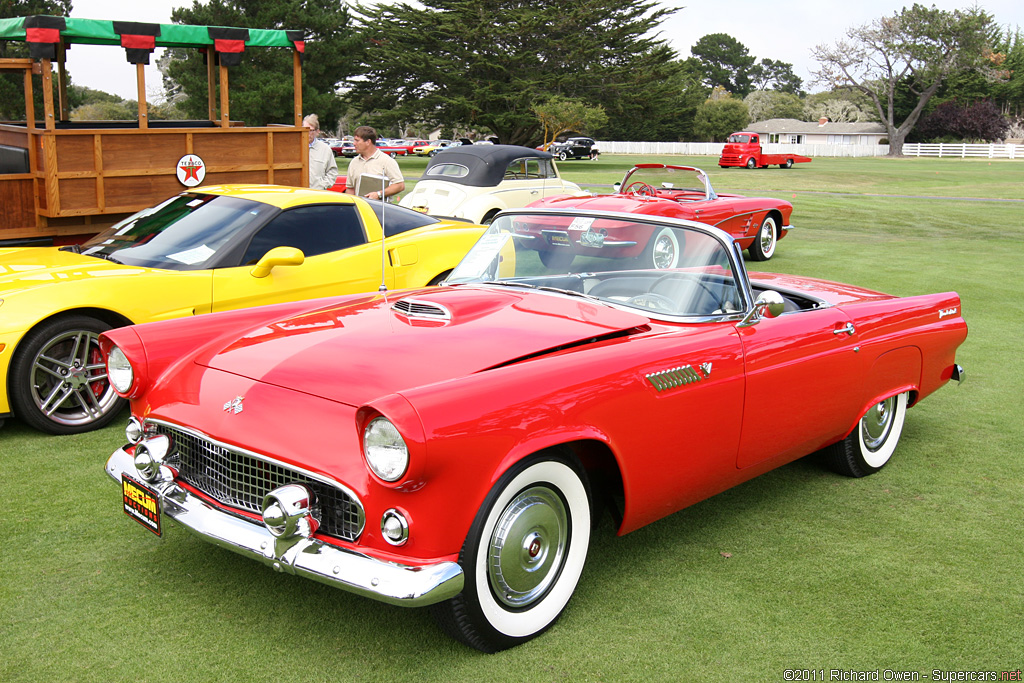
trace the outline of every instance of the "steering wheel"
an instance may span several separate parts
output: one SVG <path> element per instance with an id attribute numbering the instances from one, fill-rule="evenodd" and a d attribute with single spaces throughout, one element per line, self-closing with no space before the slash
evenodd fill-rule
<path id="1" fill-rule="evenodd" d="M 651 292 L 647 292 L 631 297 L 626 303 L 640 307 L 660 311 L 673 312 L 675 308 L 675 302 L 668 297 Z"/>
<path id="2" fill-rule="evenodd" d="M 637 195 L 642 195 L 654 197 L 657 195 L 655 188 L 649 184 L 642 181 L 635 181 L 625 188 L 624 193 L 631 193 Z"/>

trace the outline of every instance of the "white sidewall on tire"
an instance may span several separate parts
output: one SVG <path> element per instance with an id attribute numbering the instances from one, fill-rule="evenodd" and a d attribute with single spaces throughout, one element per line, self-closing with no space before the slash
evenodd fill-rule
<path id="1" fill-rule="evenodd" d="M 651 262 L 650 267 L 656 269 L 669 269 L 678 267 L 680 257 L 680 246 L 678 238 L 674 230 L 670 228 L 663 228 L 659 233 L 654 236 L 651 251 Z M 661 238 L 666 238 L 671 244 L 673 252 L 672 262 L 663 266 L 657 265 L 654 261 L 657 243 L 663 239 Z"/>
<path id="2" fill-rule="evenodd" d="M 865 445 L 862 427 L 859 422 L 857 427 L 859 448 L 862 457 L 867 465 L 876 469 L 880 468 L 887 463 L 894 453 L 899 441 L 906 415 L 906 410 L 908 399 L 908 393 L 904 392 L 898 395 L 894 410 L 893 422 L 883 445 L 876 451 L 872 452 Z"/>
<path id="3" fill-rule="evenodd" d="M 777 244 L 778 236 L 778 229 L 774 220 L 771 216 L 767 216 L 763 222 L 758 234 L 758 248 L 765 260 L 773 256 Z M 772 234 L 768 249 L 763 248 L 763 240 L 766 229 L 770 229 Z"/>
<path id="4" fill-rule="evenodd" d="M 516 476 L 503 490 L 490 509 L 473 563 L 476 593 L 481 610 L 488 623 L 497 631 L 509 637 L 528 637 L 544 629 L 559 616 L 574 592 L 585 564 L 590 535 L 590 507 L 586 489 L 575 472 L 563 463 L 555 461 L 543 461 L 527 468 Z M 521 491 L 539 483 L 548 484 L 559 491 L 565 499 L 570 521 L 570 540 L 561 572 L 547 594 L 531 607 L 517 611 L 511 611 L 499 604 L 491 592 L 487 571 L 490 542 L 496 523 L 511 500 Z"/>

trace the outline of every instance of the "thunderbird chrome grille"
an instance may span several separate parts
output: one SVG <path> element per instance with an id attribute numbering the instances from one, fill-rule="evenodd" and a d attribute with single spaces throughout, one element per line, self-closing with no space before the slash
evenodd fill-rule
<path id="1" fill-rule="evenodd" d="M 291 483 L 305 484 L 316 495 L 322 515 L 320 532 L 349 541 L 355 541 L 361 533 L 364 521 L 364 512 L 360 503 L 352 494 L 336 485 L 294 468 L 216 442 L 196 433 L 162 423 L 152 422 L 156 432 L 170 436 L 174 445 L 170 462 L 179 472 L 179 478 L 220 503 L 260 514 L 264 495 L 279 487 Z"/>

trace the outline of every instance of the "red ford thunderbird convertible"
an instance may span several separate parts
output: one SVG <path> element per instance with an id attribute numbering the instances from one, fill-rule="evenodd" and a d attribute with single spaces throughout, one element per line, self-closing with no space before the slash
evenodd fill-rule
<path id="1" fill-rule="evenodd" d="M 126 445 L 111 455 L 105 469 L 121 488 L 126 515 L 159 536 L 171 522 L 214 544 L 287 572 L 396 605 L 430 605 L 446 632 L 481 651 L 499 651 L 535 637 L 555 622 L 575 591 L 585 565 L 594 516 L 609 509 L 621 535 L 816 450 L 836 471 L 854 478 L 875 473 L 893 457 L 909 408 L 962 373 L 954 354 L 968 333 L 956 292 L 899 298 L 849 285 L 784 275 L 746 274 L 739 244 L 719 229 L 700 223 L 634 214 L 520 208 L 500 214 L 443 286 L 290 303 L 111 330 L 100 336 L 111 384 L 132 403 Z M 551 229 L 577 236 L 590 246 L 567 266 L 548 267 L 533 247 L 534 235 Z M 660 239 L 678 249 L 668 267 L 655 268 L 627 246 L 602 242 L 599 235 L 626 235 L 639 246 Z"/>
<path id="2" fill-rule="evenodd" d="M 535 207 L 550 207 L 623 212 L 692 220 L 715 226 L 729 233 L 749 255 L 752 260 L 765 261 L 771 258 L 779 240 L 786 236 L 791 227 L 790 218 L 793 208 L 789 202 L 777 199 L 716 193 L 706 173 L 699 168 L 651 163 L 637 165 L 627 172 L 613 194 L 590 197 L 562 196 L 539 200 L 529 205 Z M 589 253 L 586 244 L 563 240 L 553 234 L 534 244 L 537 250 L 552 252 L 551 257 L 557 260 L 573 253 Z"/>

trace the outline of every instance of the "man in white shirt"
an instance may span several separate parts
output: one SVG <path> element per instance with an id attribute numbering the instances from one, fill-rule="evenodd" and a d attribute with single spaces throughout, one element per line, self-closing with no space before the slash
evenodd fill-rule
<path id="1" fill-rule="evenodd" d="M 303 126 L 307 128 L 309 133 L 309 187 L 315 189 L 330 189 L 334 185 L 338 175 L 337 164 L 330 146 L 318 138 L 320 130 L 317 114 L 310 114 L 303 118 Z"/>
<path id="2" fill-rule="evenodd" d="M 390 198 L 402 192 L 405 187 L 404 178 L 395 159 L 381 152 L 376 146 L 378 135 L 376 130 L 368 126 L 360 126 L 353 132 L 354 144 L 358 155 L 350 161 L 347 173 L 347 193 L 372 199 L 381 199 L 381 185 L 385 185 L 383 198 Z M 374 183 L 372 187 L 360 187 L 360 181 L 364 175 L 384 176 L 388 182 Z"/>

